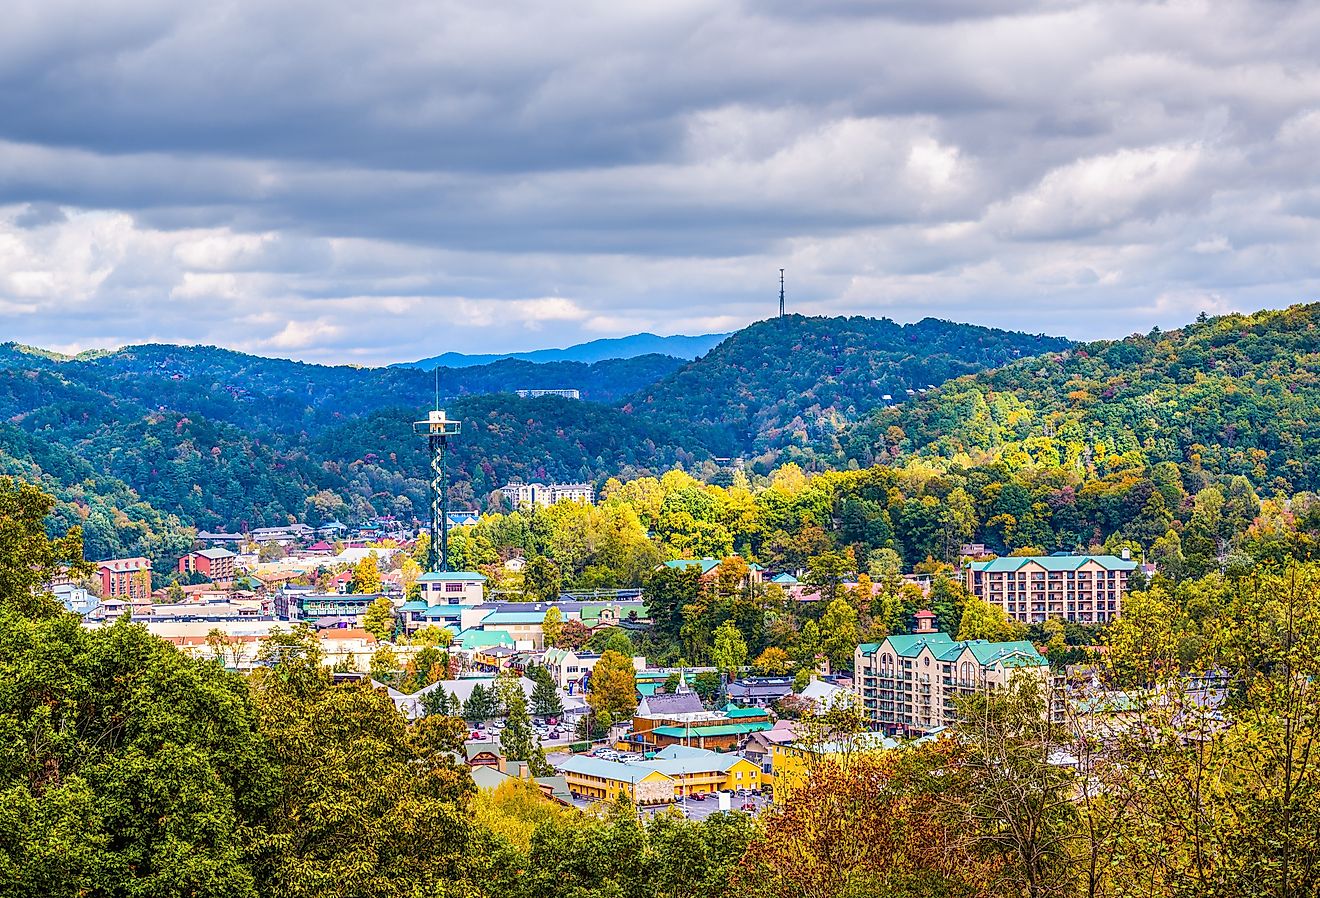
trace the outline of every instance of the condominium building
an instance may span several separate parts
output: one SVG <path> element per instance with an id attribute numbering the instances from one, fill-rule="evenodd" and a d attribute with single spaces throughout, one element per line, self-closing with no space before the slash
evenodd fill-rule
<path id="1" fill-rule="evenodd" d="M 971 563 L 965 568 L 966 586 L 972 594 L 1001 609 L 1013 620 L 1024 623 L 1042 622 L 1050 617 L 1061 617 L 1078 623 L 1103 623 L 1117 619 L 1121 615 L 1123 597 L 1130 572 L 1137 567 L 1134 561 L 1109 555 L 1057 555 L 1053 556 L 1007 557 Z"/>
<path id="2" fill-rule="evenodd" d="M 214 581 L 228 581 L 234 579 L 237 555 L 225 549 L 208 549 L 190 553 L 182 557 L 178 564 L 179 573 L 199 573 Z"/>
<path id="3" fill-rule="evenodd" d="M 105 560 L 97 564 L 97 570 L 101 583 L 101 594 L 104 599 L 147 599 L 152 591 L 151 578 L 151 561 L 143 557 Z"/>
<path id="4" fill-rule="evenodd" d="M 956 698 L 1005 685 L 1012 676 L 1027 675 L 1039 678 L 1043 685 L 1049 685 L 1049 662 L 1028 641 L 991 643 L 984 640 L 956 641 L 943 632 L 930 631 L 890 636 L 882 642 L 862 644 L 856 648 L 854 685 L 864 712 L 874 726 L 888 734 L 922 735 L 957 722 Z"/>
<path id="5" fill-rule="evenodd" d="M 580 502 L 586 504 L 594 504 L 594 489 L 591 483 L 552 483 L 548 484 L 536 483 L 511 482 L 499 488 L 499 492 L 516 509 L 526 509 L 538 506 L 548 507 L 562 501 Z"/>

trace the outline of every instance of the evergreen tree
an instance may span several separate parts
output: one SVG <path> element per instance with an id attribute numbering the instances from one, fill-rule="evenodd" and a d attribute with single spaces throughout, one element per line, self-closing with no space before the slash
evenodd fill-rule
<path id="1" fill-rule="evenodd" d="M 498 701 L 493 692 L 488 690 L 479 683 L 474 686 L 470 695 L 463 707 L 463 717 L 469 721 L 479 725 L 498 715 Z"/>
<path id="2" fill-rule="evenodd" d="M 506 720 L 500 739 L 501 750 L 506 759 L 512 761 L 526 761 L 531 758 L 536 747 L 526 701 L 521 689 L 517 689 L 516 694 L 510 691 L 506 697 Z"/>
<path id="3" fill-rule="evenodd" d="M 553 681 L 538 680 L 532 694 L 532 705 L 534 713 L 541 717 L 559 717 L 563 712 L 563 706 L 556 687 Z"/>

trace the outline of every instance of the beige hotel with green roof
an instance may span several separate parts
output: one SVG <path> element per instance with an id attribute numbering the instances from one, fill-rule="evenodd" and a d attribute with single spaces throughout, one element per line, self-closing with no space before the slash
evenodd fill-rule
<path id="1" fill-rule="evenodd" d="M 1136 568 L 1136 562 L 1110 555 L 1059 555 L 1055 556 L 1004 557 L 969 564 L 965 569 L 966 586 L 972 594 L 1005 611 L 1009 618 L 1022 623 L 1040 623 L 1053 616 L 1079 623 L 1105 623 L 1119 618 L 1129 573 Z"/>

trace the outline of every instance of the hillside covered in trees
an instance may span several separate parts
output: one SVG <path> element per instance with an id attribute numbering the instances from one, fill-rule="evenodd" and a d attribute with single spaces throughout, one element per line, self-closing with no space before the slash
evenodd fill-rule
<path id="1" fill-rule="evenodd" d="M 885 318 L 825 318 L 794 315 L 758 322 L 730 336 L 707 354 L 630 397 L 625 408 L 675 427 L 692 421 L 710 427 L 718 455 L 756 454 L 791 446 L 806 447 L 832 436 L 846 425 L 888 402 L 902 402 L 910 391 L 924 390 L 956 377 L 1037 354 L 1065 349 L 1071 344 L 1065 339 L 1005 331 L 932 319 L 903 326 Z"/>
<path id="2" fill-rule="evenodd" d="M 187 543 L 186 528 L 251 527 L 334 517 L 352 520 L 390 513 L 407 518 L 425 509 L 426 463 L 409 423 L 434 404 L 434 375 L 407 368 L 332 367 L 256 357 L 218 348 L 147 345 L 70 357 L 5 343 L 0 358 L 0 470 L 39 482 L 59 498 L 58 520 L 82 524 L 90 553 L 101 557 L 138 552 L 161 557 Z M 752 445 L 777 446 L 803 404 L 838 425 L 852 419 L 887 392 L 949 376 L 1062 342 L 934 321 L 903 328 L 889 321 L 791 318 L 756 325 L 728 340 L 742 349 L 689 362 L 657 355 L 588 363 L 507 361 L 440 371 L 442 403 L 466 424 L 452 459 L 454 507 L 485 508 L 492 489 L 512 478 L 597 481 L 657 474 L 676 465 L 711 475 L 711 456 L 740 454 Z M 577 388 L 585 399 L 520 399 L 510 391 L 522 388 Z"/>

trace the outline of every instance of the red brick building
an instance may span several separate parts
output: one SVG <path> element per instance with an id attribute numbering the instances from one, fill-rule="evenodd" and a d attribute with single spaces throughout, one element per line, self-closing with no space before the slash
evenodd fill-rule
<path id="1" fill-rule="evenodd" d="M 102 598 L 117 598 L 129 600 L 149 598 L 152 589 L 150 580 L 151 564 L 149 559 L 141 557 L 116 559 L 99 562 L 97 568 L 101 581 Z"/>
<path id="2" fill-rule="evenodd" d="M 229 581 L 234 579 L 236 554 L 224 549 L 209 549 L 190 553 L 182 557 L 177 565 L 180 573 L 199 573 L 213 581 Z"/>

